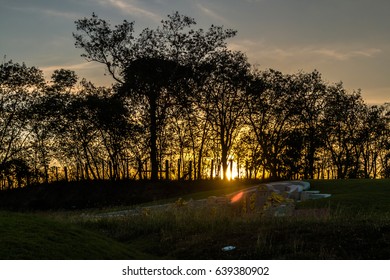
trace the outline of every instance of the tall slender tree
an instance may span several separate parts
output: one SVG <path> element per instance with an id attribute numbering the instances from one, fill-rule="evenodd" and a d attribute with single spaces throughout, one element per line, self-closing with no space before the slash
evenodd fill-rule
<path id="1" fill-rule="evenodd" d="M 363 116 L 365 105 L 361 97 L 360 92 L 356 92 L 352 94 L 347 93 L 342 83 L 339 83 L 328 87 L 328 91 L 326 97 L 324 111 L 324 117 L 322 125 L 322 133 L 327 136 L 325 138 L 326 148 L 330 153 L 333 163 L 337 170 L 337 178 L 342 179 L 349 177 L 356 178 L 358 169 L 360 154 L 359 144 L 361 140 L 360 137 L 363 125 Z"/>
<path id="2" fill-rule="evenodd" d="M 317 71 L 314 71 L 310 73 L 305 73 L 301 72 L 293 76 L 292 94 L 296 95 L 294 106 L 297 110 L 298 117 L 296 126 L 302 134 L 304 149 L 304 178 L 309 179 L 307 178 L 314 179 L 315 163 L 318 156 L 318 151 L 324 144 L 323 134 L 321 132 L 320 126 L 323 118 L 323 114 L 325 103 L 326 85 L 322 80 L 321 74 Z"/>
<path id="3" fill-rule="evenodd" d="M 184 77 L 182 69 L 194 69 L 196 64 L 207 59 L 215 50 L 226 47 L 226 39 L 234 36 L 236 31 L 212 25 L 206 32 L 202 29 L 195 30 L 191 29 L 196 23 L 194 19 L 175 12 L 162 21 L 160 26 L 155 29 L 146 28 L 135 38 L 134 33 L 134 22 L 125 21 L 121 24 L 112 28 L 108 22 L 98 18 L 94 13 L 90 19 L 86 18 L 76 21 L 76 26 L 79 33 L 75 33 L 76 47 L 84 49 L 83 56 L 90 60 L 104 64 L 108 71 L 117 82 L 123 85 L 121 93 L 133 98 L 137 96 L 144 96 L 141 100 L 146 101 L 145 110 L 148 118 L 149 134 L 150 156 L 152 168 L 151 177 L 154 181 L 158 178 L 157 143 L 157 135 L 166 114 L 166 109 L 173 98 L 185 99 L 184 92 L 181 88 L 189 85 L 188 76 Z M 183 80 L 187 80 L 178 87 L 173 81 Z M 192 71 L 185 71 L 186 74 Z"/>
<path id="4" fill-rule="evenodd" d="M 11 61 L 0 64 L 0 177 L 8 179 L 8 187 L 13 186 L 13 179 L 17 178 L 19 187 L 21 184 L 21 172 L 25 172 L 29 171 L 28 165 L 31 153 L 30 144 L 31 136 L 26 127 L 29 119 L 29 109 L 35 96 L 45 87 L 43 72 L 35 67 L 29 67 L 24 64 L 15 63 Z"/>
<path id="5" fill-rule="evenodd" d="M 291 135 L 294 133 L 294 126 L 297 122 L 298 111 L 298 107 L 293 105 L 297 103 L 297 96 L 292 93 L 292 77 L 271 69 L 267 71 L 255 73 L 251 83 L 247 101 L 248 111 L 247 118 L 250 126 L 261 148 L 260 161 L 265 168 L 270 174 L 270 178 L 280 178 L 284 169 L 285 164 L 284 159 L 287 146 L 292 143 Z"/>
<path id="6" fill-rule="evenodd" d="M 227 180 L 228 157 L 230 150 L 244 123 L 246 86 L 249 79 L 249 73 L 250 67 L 245 55 L 240 52 L 222 50 L 214 53 L 210 56 L 209 60 L 202 65 L 201 75 L 206 75 L 199 90 L 198 96 L 198 108 L 203 111 L 215 134 L 220 146 L 221 151 L 222 177 Z"/>

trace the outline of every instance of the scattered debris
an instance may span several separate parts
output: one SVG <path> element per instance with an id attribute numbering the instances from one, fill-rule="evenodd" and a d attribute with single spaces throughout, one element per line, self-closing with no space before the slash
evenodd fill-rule
<path id="1" fill-rule="evenodd" d="M 222 251 L 226 252 L 235 250 L 237 248 L 234 246 L 225 246 L 227 247 L 223 247 L 222 250 Z"/>
<path id="2" fill-rule="evenodd" d="M 312 199 L 316 199 L 327 198 L 331 196 L 330 194 L 322 194 L 318 191 L 310 191 L 310 183 L 303 181 L 284 181 L 257 185 L 240 191 L 223 196 L 211 196 L 206 199 L 185 201 L 182 197 L 173 203 L 139 208 L 131 210 L 118 211 L 94 215 L 96 218 L 125 216 L 130 215 L 137 215 L 150 216 L 154 211 L 169 210 L 175 210 L 180 211 L 184 208 L 199 209 L 207 207 L 214 210 L 226 208 L 232 208 L 237 213 L 242 214 L 259 213 L 266 216 L 277 217 L 292 216 L 295 209 L 295 203 L 301 201 Z M 235 246 L 227 246 L 226 248 Z"/>
<path id="3" fill-rule="evenodd" d="M 269 216 L 281 217 L 286 216 L 291 216 L 295 208 L 295 203 L 303 200 L 326 198 L 332 196 L 329 194 L 322 194 L 318 191 L 309 191 L 311 183 L 303 181 L 285 181 L 283 182 L 277 182 L 257 185 L 226 196 L 228 199 L 230 205 L 239 210 L 242 214 L 253 213 L 260 213 Z"/>

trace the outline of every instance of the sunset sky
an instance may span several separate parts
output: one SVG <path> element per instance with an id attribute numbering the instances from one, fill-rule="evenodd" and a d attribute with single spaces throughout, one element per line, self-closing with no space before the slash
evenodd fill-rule
<path id="1" fill-rule="evenodd" d="M 110 21 L 114 25 L 125 19 L 135 22 L 137 34 L 145 27 L 155 27 L 169 14 L 175 11 L 194 17 L 198 24 L 195 28 L 207 28 L 210 24 L 221 25 L 238 30 L 237 36 L 229 41 L 230 48 L 243 51 L 248 55 L 250 63 L 258 65 L 260 69 L 272 68 L 287 73 L 294 73 L 300 70 L 307 72 L 317 69 L 329 83 L 343 81 L 345 86 L 350 92 L 360 88 L 364 99 L 370 104 L 380 104 L 390 101 L 390 6 L 389 0 L 234 0 L 80 0 L 0 0 L 0 56 L 15 62 L 24 62 L 29 66 L 38 66 L 49 77 L 54 69 L 64 68 L 75 70 L 80 77 L 84 77 L 99 85 L 108 85 L 112 82 L 104 75 L 105 71 L 103 65 L 87 62 L 80 55 L 83 51 L 75 48 L 72 33 L 76 31 L 74 20 L 91 16 L 93 11 L 100 17 Z"/>

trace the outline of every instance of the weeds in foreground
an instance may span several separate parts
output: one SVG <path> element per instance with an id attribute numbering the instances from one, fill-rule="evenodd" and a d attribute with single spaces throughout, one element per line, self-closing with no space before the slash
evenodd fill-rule
<path id="1" fill-rule="evenodd" d="M 292 216 L 281 217 L 263 216 L 256 214 L 242 216 L 230 208 L 211 207 L 202 209 L 195 209 L 183 201 L 168 211 L 154 211 L 153 205 L 134 215 L 134 207 L 62 211 L 50 211 L 27 213 L 15 213 L 7 211 L 0 213 L 0 246 L 1 258 L 8 259 L 123 259 L 237 259 L 388 259 L 390 255 L 390 180 L 359 180 L 355 181 L 325 180 L 312 182 L 313 188 L 333 195 L 330 199 L 310 201 L 297 204 Z M 130 210 L 127 216 L 107 218 L 108 212 Z M 236 248 L 231 251 L 223 252 L 222 248 L 230 245 Z M 207 196 L 202 192 L 201 199 Z"/>
<path id="2" fill-rule="evenodd" d="M 104 218 L 92 220 L 78 220 L 78 224 L 103 234 L 160 258 L 187 259 L 367 259 L 388 258 L 390 254 L 390 214 L 384 215 L 376 212 L 352 213 L 339 207 L 334 210 L 324 209 L 318 213 L 328 213 L 328 215 L 300 215 L 284 217 L 269 217 L 257 214 L 241 215 L 229 208 L 223 208 L 207 207 L 199 209 L 194 209 L 190 207 L 177 207 L 163 211 L 147 211 L 141 215 L 112 218 Z M 235 250 L 223 253 L 222 248 L 229 245 L 235 246 Z"/>

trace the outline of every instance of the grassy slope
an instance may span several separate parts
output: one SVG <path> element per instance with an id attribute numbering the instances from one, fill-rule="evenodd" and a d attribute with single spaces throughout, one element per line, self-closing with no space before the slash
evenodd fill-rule
<path id="1" fill-rule="evenodd" d="M 138 258 L 143 257 L 134 251 L 129 250 L 127 246 L 102 235 L 65 222 L 60 222 L 31 214 L 25 214 L 6 212 L 0 212 L 0 259 L 115 259 Z"/>
<path id="2" fill-rule="evenodd" d="M 291 217 L 272 219 L 266 219 L 255 216 L 242 218 L 223 210 L 219 211 L 208 210 L 193 212 L 183 209 L 168 213 L 158 213 L 143 217 L 133 217 L 86 222 L 84 226 L 107 234 L 113 238 L 140 250 L 160 258 L 187 259 L 388 259 L 390 255 L 390 180 L 360 180 L 338 181 L 312 181 L 312 190 L 319 190 L 323 193 L 331 193 L 332 197 L 328 199 L 309 201 L 299 204 L 297 208 L 327 208 L 330 212 L 330 217 Z M 221 248 L 228 245 L 234 245 L 237 249 L 231 252 L 223 252 Z"/>
<path id="3" fill-rule="evenodd" d="M 304 207 L 324 207 L 328 204 L 334 211 L 341 207 L 344 212 L 350 210 L 355 212 L 390 212 L 390 179 L 377 180 L 363 179 L 357 179 L 353 180 L 314 180 L 310 181 L 312 190 L 318 190 L 322 193 L 328 193 L 332 194 L 332 198 L 322 200 L 310 201 L 303 204 Z"/>
<path id="4" fill-rule="evenodd" d="M 312 189 L 332 194 L 331 198 L 322 200 L 310 201 L 299 204 L 298 208 L 329 208 L 331 213 L 330 218 L 309 218 L 293 217 L 273 219 L 265 219 L 257 217 L 240 217 L 223 210 L 219 211 L 209 210 L 193 212 L 183 209 L 168 213 L 160 213 L 137 217 L 125 217 L 95 220 L 75 219 L 73 215 L 71 221 L 66 217 L 55 218 L 56 215 L 11 214 L 7 212 L 0 212 L 0 259 L 125 259 L 140 258 L 155 259 L 159 258 L 172 259 L 388 259 L 390 255 L 390 180 L 331 180 L 327 181 L 311 181 Z M 237 249 L 231 252 L 222 252 L 221 247 L 233 244 Z M 208 191 L 195 195 L 201 197 L 214 194 Z"/>

